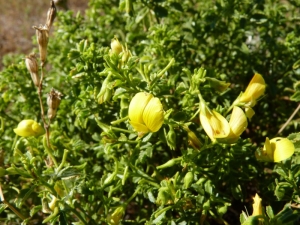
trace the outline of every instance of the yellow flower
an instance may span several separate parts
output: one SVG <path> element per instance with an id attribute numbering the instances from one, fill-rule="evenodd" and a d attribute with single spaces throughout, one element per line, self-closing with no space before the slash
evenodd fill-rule
<path id="1" fill-rule="evenodd" d="M 14 132 L 18 135 L 24 137 L 34 136 L 38 136 L 44 134 L 45 132 L 43 127 L 39 124 L 33 120 L 22 120 L 18 125 L 18 127 L 14 129 Z"/>
<path id="2" fill-rule="evenodd" d="M 279 162 L 284 160 L 292 156 L 295 150 L 294 144 L 288 139 L 286 138 L 282 138 L 278 137 L 270 140 L 267 137 L 262 151 L 260 151 L 256 152 L 256 156 L 258 160 L 270 162 Z"/>
<path id="3" fill-rule="evenodd" d="M 254 216 L 263 215 L 262 208 L 261 200 L 262 202 L 262 200 L 256 192 L 255 198 L 254 196 L 253 201 L 254 199 L 253 207 L 253 211 L 252 216 Z"/>
<path id="4" fill-rule="evenodd" d="M 247 87 L 244 93 L 241 94 L 237 99 L 234 104 L 234 105 L 243 104 L 248 105 L 246 106 L 252 107 L 256 104 L 257 100 L 258 99 L 264 94 L 266 86 L 265 82 L 263 78 L 260 74 L 256 73 L 255 74 L 250 82 Z"/>
<path id="5" fill-rule="evenodd" d="M 237 141 L 241 134 L 244 132 L 248 125 L 247 118 L 244 112 L 240 107 L 234 106 L 233 109 L 230 119 L 229 124 L 230 128 L 230 132 L 228 136 L 224 139 L 226 139 L 226 143 L 230 143 L 231 144 Z"/>
<path id="6" fill-rule="evenodd" d="M 143 92 L 138 92 L 133 98 L 130 103 L 128 112 L 130 121 L 130 123 L 134 128 L 137 132 L 141 133 L 156 132 L 160 129 L 163 123 L 164 119 L 164 114 L 163 107 L 159 99 L 155 97 L 151 94 Z"/>
<path id="7" fill-rule="evenodd" d="M 213 110 L 211 111 L 206 105 L 204 101 L 200 101 L 200 121 L 202 126 L 206 133 L 212 141 L 213 142 L 220 138 L 225 138 L 229 135 L 230 131 L 230 127 L 228 122 L 222 115 L 217 112 Z"/>

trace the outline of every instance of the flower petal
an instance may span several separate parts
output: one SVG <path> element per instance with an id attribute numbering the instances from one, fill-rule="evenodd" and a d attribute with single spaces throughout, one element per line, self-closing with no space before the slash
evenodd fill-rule
<path id="1" fill-rule="evenodd" d="M 279 138 L 274 138 L 270 140 L 271 146 L 273 150 L 274 154 L 273 155 L 274 162 L 277 162 L 282 161 L 292 156 L 295 150 L 294 144 L 288 139 L 286 138 L 281 138 L 277 137 Z"/>
<path id="2" fill-rule="evenodd" d="M 148 93 L 143 92 L 139 92 L 133 97 L 130 103 L 128 111 L 129 119 L 135 123 L 137 123 L 144 124 L 143 119 L 143 113 L 146 106 L 150 100 L 152 97 L 153 99 L 153 95 Z"/>
<path id="3" fill-rule="evenodd" d="M 252 107 L 256 104 L 257 99 L 261 97 L 264 94 L 266 86 L 265 82 L 263 78 L 260 74 L 256 73 L 253 77 L 246 89 L 244 93 L 240 96 L 239 101 L 239 102 L 248 103 L 249 103 L 249 106 Z"/>
<path id="4" fill-rule="evenodd" d="M 159 99 L 157 98 L 152 98 L 148 103 L 144 110 L 143 115 L 143 119 L 144 123 L 151 132 L 157 132 L 161 127 L 164 121 L 164 114 L 163 107 Z"/>
<path id="5" fill-rule="evenodd" d="M 204 110 L 206 111 L 201 110 L 200 113 L 200 121 L 202 126 L 206 133 L 210 138 L 213 142 L 218 138 L 224 138 L 228 136 L 230 132 L 230 127 L 228 122 L 222 115 L 217 112 L 213 110 L 211 112 L 208 110 Z"/>

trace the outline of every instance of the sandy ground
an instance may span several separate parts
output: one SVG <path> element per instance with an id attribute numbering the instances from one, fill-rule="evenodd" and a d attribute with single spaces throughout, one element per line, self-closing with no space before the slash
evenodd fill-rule
<path id="1" fill-rule="evenodd" d="M 35 33 L 35 30 L 31 26 L 36 25 L 44 24 L 46 19 L 46 15 L 50 4 L 50 0 L 0 0 L 0 70 L 1 68 L 3 55 L 10 53 L 20 53 L 29 54 L 33 46 L 32 43 L 32 37 Z M 75 14 L 79 11 L 84 12 L 88 5 L 88 0 L 68 0 L 68 4 L 69 10 L 73 10 Z"/>

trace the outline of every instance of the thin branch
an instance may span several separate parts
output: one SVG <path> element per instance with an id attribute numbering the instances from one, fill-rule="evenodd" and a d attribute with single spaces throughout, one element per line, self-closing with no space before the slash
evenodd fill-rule
<path id="1" fill-rule="evenodd" d="M 282 132 L 287 126 L 290 122 L 300 109 L 300 103 L 296 109 L 295 109 L 293 113 L 290 117 L 286 122 L 280 129 L 277 133 L 278 134 Z"/>

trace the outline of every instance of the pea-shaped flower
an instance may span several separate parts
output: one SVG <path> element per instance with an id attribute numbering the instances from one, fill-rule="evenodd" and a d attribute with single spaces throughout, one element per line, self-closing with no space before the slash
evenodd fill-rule
<path id="1" fill-rule="evenodd" d="M 38 136 L 44 134 L 45 132 L 43 127 L 38 123 L 33 120 L 22 120 L 18 125 L 18 127 L 14 129 L 14 132 L 18 135 L 24 137 L 34 136 Z"/>
<path id="2" fill-rule="evenodd" d="M 253 107 L 256 103 L 259 98 L 264 94 L 266 86 L 265 82 L 263 78 L 260 74 L 256 73 L 248 85 L 244 93 L 243 93 L 235 100 L 234 105 L 243 104 L 249 107 Z"/>
<path id="3" fill-rule="evenodd" d="M 138 92 L 132 99 L 130 103 L 128 112 L 130 121 L 130 123 L 134 128 L 137 132 L 141 133 L 156 132 L 160 129 L 164 121 L 164 114 L 163 107 L 159 99 L 153 96 L 152 94 L 143 92 Z"/>
<path id="4" fill-rule="evenodd" d="M 288 139 L 286 138 L 277 137 L 270 140 L 267 137 L 262 151 L 260 151 L 256 152 L 256 156 L 258 160 L 270 162 L 279 162 L 284 160 L 292 156 L 295 150 L 294 144 Z"/>
<path id="5" fill-rule="evenodd" d="M 213 142 L 220 138 L 225 138 L 229 135 L 230 131 L 230 127 L 228 121 L 219 113 L 213 110 L 210 110 L 206 105 L 205 101 L 204 101 L 201 96 L 200 107 L 200 112 L 199 116 L 201 124 L 206 133 L 212 141 Z"/>
<path id="6" fill-rule="evenodd" d="M 229 134 L 224 140 L 225 143 L 232 144 L 236 142 L 240 136 L 245 130 L 247 127 L 248 123 L 246 115 L 242 109 L 240 107 L 234 106 L 233 109 L 229 122 L 230 129 L 230 133 Z"/>

